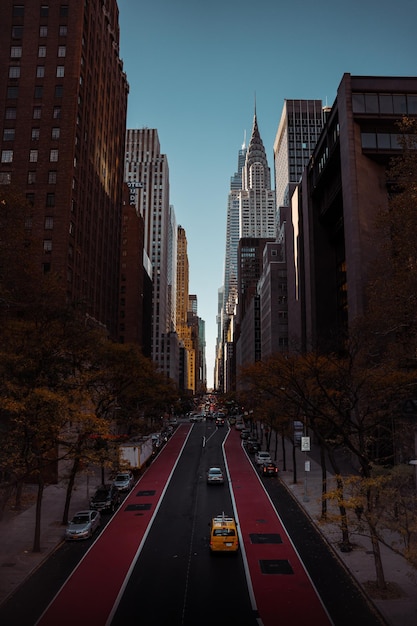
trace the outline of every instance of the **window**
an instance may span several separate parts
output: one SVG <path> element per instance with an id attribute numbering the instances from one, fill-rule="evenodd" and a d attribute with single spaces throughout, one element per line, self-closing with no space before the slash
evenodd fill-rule
<path id="1" fill-rule="evenodd" d="M 4 163 L 11 163 L 13 160 L 13 150 L 2 150 L 1 157 L 1 162 Z"/>
<path id="2" fill-rule="evenodd" d="M 40 134 L 40 128 L 32 128 L 31 135 L 31 139 L 34 140 L 39 140 Z"/>
<path id="3" fill-rule="evenodd" d="M 52 250 L 52 240 L 48 239 L 45 239 L 43 242 L 43 249 L 45 253 L 50 253 Z"/>
<path id="4" fill-rule="evenodd" d="M 12 12 L 13 17 L 23 17 L 24 15 L 24 6 L 22 5 L 14 5 L 13 8 L 13 14 Z"/>
<path id="5" fill-rule="evenodd" d="M 407 96 L 408 108 L 408 114 L 417 114 L 417 96 L 415 95 L 409 95 Z"/>
<path id="6" fill-rule="evenodd" d="M 19 78 L 20 76 L 20 66 L 10 66 L 9 69 L 9 78 Z"/>
<path id="7" fill-rule="evenodd" d="M 32 162 L 37 162 L 38 160 L 38 150 L 30 150 L 29 161 Z"/>
<path id="8" fill-rule="evenodd" d="M 43 78 L 45 75 L 45 67 L 43 66 L 37 66 L 36 73 L 36 77 L 39 78 Z"/>
<path id="9" fill-rule="evenodd" d="M 65 73 L 65 67 L 60 65 L 56 67 L 56 76 L 57 78 L 62 77 L 64 77 Z"/>
<path id="10" fill-rule="evenodd" d="M 68 5 L 61 5 L 60 8 L 60 17 L 67 17 L 68 15 Z"/>
<path id="11" fill-rule="evenodd" d="M 407 112 L 407 106 L 406 97 L 405 95 L 401 95 L 393 94 L 393 99 L 394 113 L 401 114 L 406 114 Z"/>
<path id="12" fill-rule="evenodd" d="M 63 85 L 56 85 L 55 88 L 55 93 L 54 97 L 57 99 L 62 98 L 63 94 Z"/>
<path id="13" fill-rule="evenodd" d="M 28 174 L 28 179 L 27 181 L 29 185 L 32 184 L 36 183 L 36 172 L 34 171 L 29 171 Z"/>
<path id="14" fill-rule="evenodd" d="M 22 54 L 22 47 L 20 46 L 12 46 L 11 49 L 10 54 L 11 58 L 21 58 Z"/>
<path id="15" fill-rule="evenodd" d="M 59 106 L 55 107 L 54 106 L 53 113 L 53 118 L 55 119 L 59 119 L 61 116 L 61 107 Z"/>
<path id="16" fill-rule="evenodd" d="M 34 206 L 35 200 L 35 194 L 33 193 L 26 193 L 25 195 L 28 205 L 33 206 Z M 25 220 L 25 229 L 27 229 L 28 230 L 32 228 L 32 218 L 28 216 Z"/>
<path id="17" fill-rule="evenodd" d="M 10 141 L 14 140 L 15 136 L 15 129 L 13 128 L 11 129 L 4 129 L 3 132 L 3 141 Z"/>
<path id="18" fill-rule="evenodd" d="M 58 49 L 58 57 L 62 58 L 66 56 L 66 46 L 59 46 Z"/>
<path id="19" fill-rule="evenodd" d="M 46 206 L 51 207 L 55 206 L 55 193 L 47 193 L 46 200 Z"/>
<path id="20" fill-rule="evenodd" d="M 5 113 L 5 118 L 10 120 L 11 119 L 16 119 L 16 108 L 14 107 L 7 107 Z"/>
<path id="21" fill-rule="evenodd" d="M 56 149 L 51 149 L 50 152 L 50 162 L 57 162 L 58 160 L 58 150 Z"/>
<path id="22" fill-rule="evenodd" d="M 392 114 L 393 112 L 393 108 L 392 95 L 390 94 L 380 94 L 379 97 L 379 102 L 380 112 L 384 114 Z"/>
<path id="23" fill-rule="evenodd" d="M 60 128 L 58 127 L 53 127 L 51 133 L 51 138 L 55 140 L 59 139 L 60 137 Z"/>
<path id="24" fill-rule="evenodd" d="M 41 25 L 39 31 L 39 36 L 42 37 L 47 37 L 48 31 L 48 27 L 44 25 Z"/>
<path id="25" fill-rule="evenodd" d="M 42 111 L 41 107 L 34 107 L 33 110 L 33 119 L 41 119 L 41 111 Z"/>
<path id="26" fill-rule="evenodd" d="M 10 99 L 17 99 L 18 95 L 18 87 L 16 86 L 11 86 L 7 87 L 7 98 Z"/>
<path id="27" fill-rule="evenodd" d="M 18 26 L 14 25 L 16 26 L 12 26 L 12 39 L 22 39 L 23 33 L 23 26 Z"/>
<path id="28" fill-rule="evenodd" d="M 362 148 L 376 148 L 376 134 L 374 133 L 363 132 L 362 134 L 361 132 L 361 140 Z"/>
<path id="29" fill-rule="evenodd" d="M 38 56 L 39 58 L 44 57 L 46 57 L 46 46 L 39 46 L 38 49 Z"/>
<path id="30" fill-rule="evenodd" d="M 59 28 L 59 36 L 66 36 L 67 34 L 67 26 L 65 25 L 60 25 Z"/>
<path id="31" fill-rule="evenodd" d="M 9 172 L 0 172 L 0 185 L 10 184 L 11 182 L 11 173 Z"/>
<path id="32" fill-rule="evenodd" d="M 34 97 L 35 99 L 39 99 L 42 98 L 43 94 L 43 86 L 41 85 L 37 85 L 35 86 Z"/>
<path id="33" fill-rule="evenodd" d="M 48 5 L 41 5 L 40 10 L 40 16 L 43 17 L 48 17 L 49 9 Z"/>
<path id="34" fill-rule="evenodd" d="M 53 229 L 53 217 L 51 216 L 46 216 L 45 219 L 44 228 L 47 229 Z"/>
<path id="35" fill-rule="evenodd" d="M 55 170 L 50 170 L 48 174 L 48 184 L 56 184 L 57 180 L 57 171 Z"/>

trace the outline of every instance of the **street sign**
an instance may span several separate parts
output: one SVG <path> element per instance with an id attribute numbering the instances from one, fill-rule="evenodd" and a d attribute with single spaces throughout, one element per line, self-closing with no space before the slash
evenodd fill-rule
<path id="1" fill-rule="evenodd" d="M 310 437 L 301 437 L 301 450 L 304 451 L 310 451 Z"/>

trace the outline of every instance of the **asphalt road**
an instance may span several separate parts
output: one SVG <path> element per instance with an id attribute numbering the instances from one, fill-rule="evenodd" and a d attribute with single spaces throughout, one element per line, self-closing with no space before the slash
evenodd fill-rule
<path id="1" fill-rule="evenodd" d="M 228 486 L 207 486 L 204 474 L 210 465 L 224 467 L 222 443 L 228 428 L 216 429 L 211 422 L 194 425 L 148 535 L 111 620 L 112 626 L 124 625 L 165 626 L 225 625 L 253 626 L 257 624 L 256 615 L 253 611 L 242 555 L 210 555 L 208 545 L 209 519 L 220 512 L 232 513 L 232 503 Z M 362 594 L 360 589 L 351 578 L 279 480 L 273 478 L 262 481 L 335 626 L 353 626 L 355 622 L 375 626 L 381 626 L 382 622 Z M 92 543 L 88 541 L 81 544 L 65 544 L 18 590 L 2 608 L 0 618 L 1 626 L 34 626 L 37 620 Z M 91 593 L 99 597 L 100 591 L 91 580 Z M 307 605 L 305 624 L 310 624 Z M 79 615 L 78 623 L 83 625 L 83 615 Z M 111 577 L 112 565 L 109 561 L 108 572 Z M 277 602 L 277 620 L 281 610 Z"/>
<path id="2" fill-rule="evenodd" d="M 224 467 L 221 444 L 228 429 L 224 428 L 216 429 L 211 423 L 195 425 L 179 462 L 172 477 L 171 482 L 143 550 L 131 574 L 129 581 L 111 625 L 145 624 L 151 626 L 234 624 L 241 626 L 254 626 L 256 622 L 252 613 L 241 554 L 211 555 L 209 549 L 209 522 L 211 517 L 222 512 L 233 514 L 232 503 L 227 485 L 207 485 L 205 473 L 209 466 Z"/>

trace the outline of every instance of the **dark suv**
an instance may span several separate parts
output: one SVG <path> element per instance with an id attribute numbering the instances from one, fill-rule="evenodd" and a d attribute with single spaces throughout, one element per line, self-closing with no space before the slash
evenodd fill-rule
<path id="1" fill-rule="evenodd" d="M 114 512 L 118 505 L 120 501 L 119 491 L 115 485 L 111 484 L 105 484 L 98 487 L 90 503 L 91 509 L 102 511 L 107 511 Z"/>

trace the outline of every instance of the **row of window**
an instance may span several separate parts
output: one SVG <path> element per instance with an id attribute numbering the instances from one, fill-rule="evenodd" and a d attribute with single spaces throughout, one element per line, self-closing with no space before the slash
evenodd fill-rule
<path id="1" fill-rule="evenodd" d="M 0 185 L 4 185 L 11 184 L 11 180 L 12 172 L 2 171 L 0 174 Z M 57 182 L 57 170 L 50 170 L 48 173 L 48 184 L 55 185 Z M 36 171 L 28 171 L 27 176 L 27 184 L 32 185 L 36 183 Z M 54 194 L 47 194 L 46 205 L 49 206 L 54 206 L 55 204 Z"/>
<path id="2" fill-rule="evenodd" d="M 21 65 L 11 65 L 9 68 L 9 79 L 16 79 L 20 78 L 21 74 Z M 38 65 L 36 68 L 36 78 L 45 78 L 45 65 Z M 56 68 L 56 77 L 61 78 L 65 76 L 65 66 L 59 64 Z"/>
<path id="3" fill-rule="evenodd" d="M 413 115 L 417 114 L 417 94 L 371 93 L 352 93 L 352 108 L 354 113 L 381 114 Z"/>
<path id="4" fill-rule="evenodd" d="M 6 107 L 5 114 L 5 119 L 10 120 L 15 120 L 17 117 L 17 107 Z M 32 119 L 41 119 L 42 115 L 42 106 L 33 106 Z M 61 106 L 54 106 L 53 108 L 52 115 L 53 119 L 61 119 Z"/>
<path id="5" fill-rule="evenodd" d="M 23 39 L 23 25 L 12 25 L 12 39 L 16 40 L 17 39 Z M 39 28 L 39 37 L 44 38 L 48 36 L 48 25 L 41 25 Z M 59 36 L 63 37 L 67 36 L 67 25 L 59 25 Z"/>
<path id="6" fill-rule="evenodd" d="M 3 141 L 13 141 L 15 138 L 15 128 L 3 128 Z M 58 140 L 60 137 L 60 127 L 53 127 L 51 130 L 51 140 Z M 36 127 L 37 128 L 32 128 L 31 133 L 31 139 L 35 141 L 40 140 L 40 128 Z"/>
<path id="7" fill-rule="evenodd" d="M 24 11 L 25 7 L 21 4 L 13 5 L 12 13 L 13 17 L 24 17 Z M 59 15 L 61 17 L 67 17 L 69 8 L 67 4 L 60 4 Z M 45 4 L 40 6 L 40 17 L 48 17 L 49 13 L 49 5 Z"/>
<path id="8" fill-rule="evenodd" d="M 14 150 L 1 150 L 1 163 L 13 163 Z M 38 161 L 38 156 L 39 152 L 37 149 L 29 150 L 29 162 L 34 163 Z M 58 160 L 59 153 L 58 149 L 50 149 L 49 160 L 51 162 L 57 162 Z"/>
<path id="9" fill-rule="evenodd" d="M 23 49 L 21 45 L 17 46 L 12 45 L 10 49 L 10 57 L 14 59 L 21 58 Z M 66 45 L 59 45 L 58 48 L 57 55 L 60 59 L 66 57 Z M 38 47 L 38 58 L 45 58 L 47 55 L 47 47 L 42 45 Z"/>
<path id="10" fill-rule="evenodd" d="M 17 85 L 7 86 L 7 99 L 17 99 L 19 94 L 19 88 Z M 43 85 L 35 85 L 34 90 L 34 99 L 39 99 L 43 98 Z M 55 99 L 61 99 L 63 96 L 63 85 L 55 85 L 54 94 Z"/>
<path id="11" fill-rule="evenodd" d="M 377 132 L 361 132 L 361 142 L 362 148 L 367 149 L 392 150 L 400 150 L 402 147 L 399 141 L 399 136 L 397 133 Z"/>

